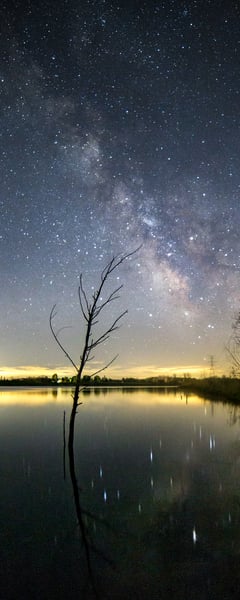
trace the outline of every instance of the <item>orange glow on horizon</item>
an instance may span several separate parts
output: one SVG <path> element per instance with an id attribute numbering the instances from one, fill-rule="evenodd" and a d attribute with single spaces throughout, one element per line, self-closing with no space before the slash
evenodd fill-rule
<path id="1" fill-rule="evenodd" d="M 98 375 L 121 380 L 122 378 L 131 377 L 138 379 L 142 379 L 150 377 L 164 377 L 175 376 L 180 377 L 187 376 L 199 378 L 207 377 L 211 374 L 209 368 L 206 364 L 198 365 L 191 365 L 181 365 L 158 367 L 155 365 L 137 365 L 127 368 L 122 365 L 113 366 L 105 371 L 103 371 Z M 71 377 L 75 374 L 70 366 L 65 367 L 57 365 L 49 367 L 29 365 L 11 367 L 5 366 L 0 367 L 0 378 L 10 378 L 47 377 L 51 378 L 54 373 L 58 374 L 59 378 L 66 376 Z M 227 373 L 222 369 L 215 370 L 215 375 L 220 376 Z M 90 373 L 90 371 L 86 370 L 86 374 Z M 98 364 L 96 370 L 100 368 Z"/>

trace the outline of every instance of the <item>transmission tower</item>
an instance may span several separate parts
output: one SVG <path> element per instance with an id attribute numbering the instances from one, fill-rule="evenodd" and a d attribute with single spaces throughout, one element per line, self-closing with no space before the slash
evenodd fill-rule
<path id="1" fill-rule="evenodd" d="M 209 362 L 210 376 L 213 377 L 215 376 L 215 363 L 216 365 L 214 355 L 210 355 L 209 358 Z"/>

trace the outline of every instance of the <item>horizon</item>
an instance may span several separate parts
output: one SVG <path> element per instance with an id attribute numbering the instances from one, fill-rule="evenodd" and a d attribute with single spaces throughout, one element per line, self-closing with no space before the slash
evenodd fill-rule
<path id="1" fill-rule="evenodd" d="M 161 378 L 182 377 L 203 378 L 213 376 L 221 377 L 224 376 L 231 376 L 222 370 L 218 369 L 212 369 L 209 366 L 204 368 L 200 365 L 191 366 L 191 365 L 184 366 L 174 366 L 169 369 L 162 367 L 155 370 L 149 369 L 140 369 L 122 372 L 111 370 L 104 371 L 98 375 L 102 378 L 121 380 L 125 378 L 145 379 L 150 378 Z M 56 365 L 55 367 L 45 367 L 25 366 L 10 368 L 0 368 L 0 378 L 12 379 L 17 378 L 29 378 L 46 377 L 51 378 L 56 372 L 59 378 L 66 377 L 72 378 L 76 373 L 69 367 L 63 368 Z M 84 370 L 83 375 L 92 375 L 88 370 Z"/>

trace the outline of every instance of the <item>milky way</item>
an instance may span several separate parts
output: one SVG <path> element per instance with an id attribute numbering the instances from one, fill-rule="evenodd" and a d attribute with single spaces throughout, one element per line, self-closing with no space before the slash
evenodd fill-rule
<path id="1" fill-rule="evenodd" d="M 1 265 L 1 337 L 0 372 L 18 367 L 59 369 L 67 364 L 49 335 L 48 317 L 53 303 L 57 302 L 59 323 L 75 326 L 63 335 L 75 358 L 79 352 L 77 290 L 79 272 L 83 272 L 87 289 L 91 292 L 103 267 L 113 254 L 129 251 L 141 245 L 140 251 L 115 274 L 124 287 L 116 312 L 128 308 L 129 312 L 121 328 L 95 361 L 97 365 L 119 351 L 114 373 L 152 375 L 170 367 L 208 372 L 212 354 L 218 368 L 230 369 L 225 363 L 224 347 L 231 332 L 231 323 L 239 307 L 240 145 L 239 126 L 240 78 L 239 74 L 240 16 L 237 4 L 212 1 L 126 2 L 60 0 L 57 4 L 47 1 L 35 5 L 28 2 L 3 2 L 0 8 L 2 21 L 0 83 L 1 154 L 0 233 Z"/>

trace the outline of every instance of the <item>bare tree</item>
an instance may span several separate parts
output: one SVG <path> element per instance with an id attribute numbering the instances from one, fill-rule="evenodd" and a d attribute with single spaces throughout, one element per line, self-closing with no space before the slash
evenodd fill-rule
<path id="1" fill-rule="evenodd" d="M 120 265 L 135 254 L 140 249 L 138 248 L 131 252 L 124 254 L 115 256 L 110 260 L 101 273 L 99 286 L 89 299 L 83 285 L 83 277 L 81 273 L 80 277 L 78 291 L 78 295 L 80 308 L 83 318 L 86 324 L 86 332 L 79 364 L 77 365 L 61 342 L 59 337 L 60 333 L 64 328 L 56 331 L 54 325 L 54 320 L 56 316 L 56 305 L 54 305 L 51 311 L 49 321 L 51 331 L 56 342 L 74 368 L 77 373 L 70 419 L 68 445 L 72 446 L 74 438 L 74 430 L 75 418 L 79 402 L 79 397 L 83 372 L 86 366 L 93 358 L 93 351 L 108 340 L 112 333 L 118 329 L 120 321 L 128 311 L 126 310 L 120 313 L 111 324 L 100 334 L 94 335 L 94 329 L 102 315 L 103 311 L 113 302 L 119 298 L 119 293 L 123 285 L 117 287 L 102 300 L 102 295 L 105 290 L 106 284 L 113 272 L 117 270 Z M 118 356 L 114 356 L 112 360 L 89 376 L 92 377 L 109 367 L 115 360 Z"/>
<path id="2" fill-rule="evenodd" d="M 74 361 L 72 357 L 60 340 L 60 334 L 64 327 L 59 330 L 55 330 L 54 321 L 57 314 L 55 304 L 51 311 L 49 321 L 51 331 L 56 342 L 76 371 L 76 378 L 69 424 L 68 445 L 69 467 L 72 484 L 77 520 L 82 541 L 85 551 L 88 573 L 91 585 L 97 598 L 97 593 L 94 580 L 90 554 L 92 550 L 99 552 L 91 540 L 88 529 L 86 525 L 85 516 L 91 517 L 96 520 L 96 517 L 90 514 L 82 508 L 80 501 L 79 487 L 76 476 L 74 454 L 74 436 L 75 420 L 79 403 L 79 397 L 81 389 L 81 383 L 84 369 L 89 362 L 94 358 L 93 353 L 96 349 L 108 340 L 112 333 L 118 329 L 121 320 L 127 312 L 127 310 L 120 313 L 101 333 L 97 333 L 96 326 L 103 315 L 104 310 L 119 298 L 119 293 L 123 286 L 116 287 L 109 293 L 105 293 L 108 280 L 121 264 L 134 255 L 140 249 L 138 248 L 133 251 L 125 254 L 114 256 L 101 272 L 99 286 L 89 299 L 84 287 L 82 274 L 80 275 L 78 291 L 79 304 L 81 313 L 86 325 L 86 330 L 79 362 L 78 364 Z M 111 365 L 117 357 L 115 356 L 112 360 L 90 375 L 90 378 L 101 372 Z M 65 475 L 65 413 L 64 415 L 64 477 Z M 109 562 L 109 560 L 101 553 L 102 557 Z"/>
<path id="3" fill-rule="evenodd" d="M 232 325 L 232 334 L 229 339 L 226 349 L 227 353 L 230 358 L 232 366 L 232 371 L 235 377 L 240 377 L 240 311 L 239 311 Z"/>

